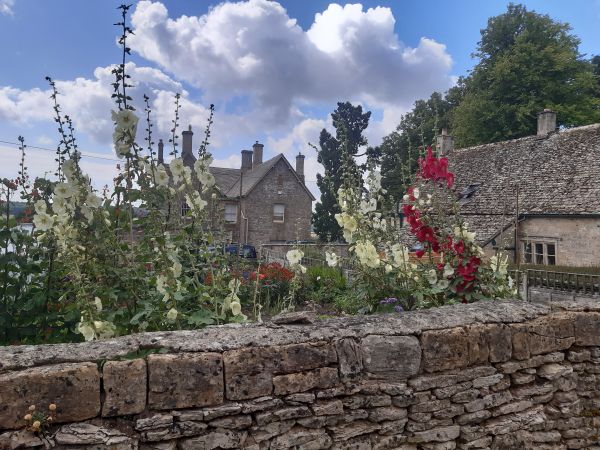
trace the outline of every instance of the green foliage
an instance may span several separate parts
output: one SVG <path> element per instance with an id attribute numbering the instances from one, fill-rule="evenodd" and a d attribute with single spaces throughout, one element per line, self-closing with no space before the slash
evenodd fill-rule
<path id="1" fill-rule="evenodd" d="M 332 136 L 327 130 L 323 129 L 320 135 L 318 154 L 318 162 L 324 166 L 324 175 L 317 174 L 317 184 L 321 192 L 320 201 L 316 204 L 312 219 L 316 233 L 322 242 L 333 242 L 342 240 L 341 230 L 334 216 L 340 212 L 337 202 L 337 192 L 341 185 L 344 176 L 360 177 L 360 169 L 353 158 L 358 154 L 359 148 L 364 146 L 368 143 L 362 133 L 367 128 L 371 112 L 363 113 L 362 106 L 353 106 L 350 102 L 340 103 L 332 115 L 333 124 L 336 130 L 336 137 Z M 343 158 L 348 158 L 350 162 L 343 172 L 340 163 Z"/>
<path id="2" fill-rule="evenodd" d="M 305 285 L 306 289 L 310 291 L 314 291 L 322 289 L 331 289 L 344 290 L 347 286 L 346 279 L 341 270 L 337 268 L 324 266 L 313 266 L 308 268 L 306 276 Z"/>
<path id="3" fill-rule="evenodd" d="M 548 16 L 529 11 L 524 6 L 510 4 L 506 13 L 490 18 L 487 26 L 481 33 L 481 38 L 475 55 L 481 59 L 468 77 L 461 80 L 459 87 L 465 91 L 464 97 L 451 114 L 452 133 L 455 137 L 457 145 L 462 147 L 522 137 L 536 133 L 536 114 L 547 107 L 557 111 L 558 126 L 572 127 L 600 121 L 600 90 L 593 73 L 594 67 L 592 63 L 582 58 L 578 51 L 579 39 L 571 33 L 571 26 L 555 21 Z"/>

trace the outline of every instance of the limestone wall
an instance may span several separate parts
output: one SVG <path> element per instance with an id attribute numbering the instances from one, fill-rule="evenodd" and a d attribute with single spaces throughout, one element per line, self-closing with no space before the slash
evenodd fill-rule
<path id="1" fill-rule="evenodd" d="M 600 304 L 594 301 L 576 300 L 542 304 L 506 301 L 454 306 L 400 315 L 329 320 L 310 325 L 223 326 L 192 332 L 148 333 L 95 343 L 0 348 L 0 448 L 28 448 L 38 446 L 71 449 L 296 449 L 300 450 L 335 449 L 551 449 L 600 448 Z M 29 404 L 43 410 L 50 402 L 57 405 L 55 423 L 38 436 L 22 429 Z"/>

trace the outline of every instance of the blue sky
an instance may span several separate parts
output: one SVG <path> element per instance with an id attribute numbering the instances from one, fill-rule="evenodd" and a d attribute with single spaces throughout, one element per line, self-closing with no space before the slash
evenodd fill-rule
<path id="1" fill-rule="evenodd" d="M 138 19 L 131 61 L 136 64 L 132 73 L 140 79 L 138 95 L 151 91 L 157 114 L 157 132 L 165 138 L 170 118 L 170 94 L 184 90 L 183 121 L 192 123 L 197 131 L 203 128 L 207 105 L 213 101 L 217 107 L 213 150 L 221 165 L 237 166 L 239 151 L 258 139 L 266 144 L 266 157 L 282 152 L 291 157 L 300 150 L 308 154 L 306 179 L 313 179 L 318 165 L 306 142 L 315 142 L 337 101 L 352 100 L 373 111 L 373 122 L 367 137 L 373 146 L 398 123 L 399 118 L 416 99 L 428 96 L 434 90 L 445 90 L 457 76 L 465 75 L 475 62 L 470 56 L 489 17 L 505 12 L 507 1 L 455 1 L 362 1 L 362 8 L 346 6 L 332 7 L 329 1 L 280 1 L 278 5 L 254 0 L 250 4 L 234 3 L 224 7 L 218 2 L 177 0 L 134 5 Z M 116 45 L 117 0 L 0 0 L 0 54 L 3 69 L 0 73 L 0 140 L 13 142 L 22 133 L 33 146 L 54 148 L 58 140 L 47 110 L 45 75 L 49 75 L 60 82 L 64 109 L 75 117 L 82 150 L 113 157 L 110 141 L 109 104 L 102 97 L 109 79 L 109 65 L 118 61 L 120 51 Z M 571 24 L 581 41 L 580 52 L 590 55 L 600 53 L 600 0 L 539 0 L 524 2 L 528 8 Z M 15 149 L 0 142 L 1 177 L 16 173 Z M 89 170 L 97 174 L 100 185 L 111 180 L 113 162 L 89 158 Z M 32 171 L 50 170 L 51 153 L 31 150 Z"/>

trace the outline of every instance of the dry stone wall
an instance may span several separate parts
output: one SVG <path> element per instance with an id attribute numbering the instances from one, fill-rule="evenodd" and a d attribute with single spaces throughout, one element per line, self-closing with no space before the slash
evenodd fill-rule
<path id="1" fill-rule="evenodd" d="M 600 303 L 582 299 L 544 304 L 504 301 L 452 306 L 400 315 L 329 320 L 309 325 L 258 325 L 212 327 L 194 332 L 147 333 L 94 343 L 7 347 L 0 349 L 0 448 L 123 449 L 190 449 L 307 450 L 330 449 L 360 450 L 413 449 L 600 449 Z M 38 435 L 24 429 L 23 417 L 31 403 L 42 409 L 51 402 L 58 405 L 54 422 Z"/>

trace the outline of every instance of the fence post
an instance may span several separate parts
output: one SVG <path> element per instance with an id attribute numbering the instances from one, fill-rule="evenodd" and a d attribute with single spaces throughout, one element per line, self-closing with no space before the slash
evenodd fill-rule
<path id="1" fill-rule="evenodd" d="M 522 296 L 525 301 L 529 301 L 529 296 L 528 275 L 528 270 L 523 271 L 522 290 L 523 293 Z"/>

